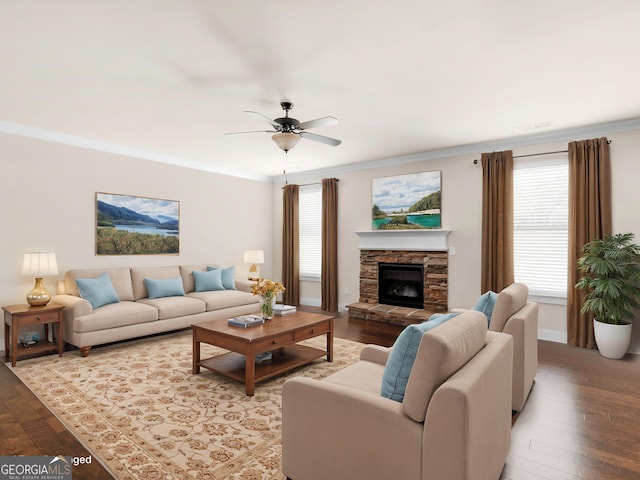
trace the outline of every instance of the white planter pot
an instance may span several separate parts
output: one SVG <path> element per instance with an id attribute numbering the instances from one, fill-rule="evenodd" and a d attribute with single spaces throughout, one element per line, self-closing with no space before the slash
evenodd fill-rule
<path id="1" fill-rule="evenodd" d="M 593 320 L 595 339 L 600 353 L 605 357 L 613 359 L 621 359 L 627 352 L 629 348 L 631 338 L 632 324 L 622 325 L 609 324 Z"/>

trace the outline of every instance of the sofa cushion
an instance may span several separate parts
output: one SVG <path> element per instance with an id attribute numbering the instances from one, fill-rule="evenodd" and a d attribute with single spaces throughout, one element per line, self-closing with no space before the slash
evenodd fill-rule
<path id="1" fill-rule="evenodd" d="M 118 296 L 111 282 L 109 275 L 106 272 L 95 278 L 79 279 L 81 278 L 76 279 L 76 283 L 81 297 L 91 303 L 93 309 L 96 309 L 104 305 L 120 302 Z"/>
<path id="2" fill-rule="evenodd" d="M 399 335 L 394 344 L 386 364 L 384 371 L 380 393 L 384 397 L 400 402 L 403 400 L 407 383 L 411 372 L 422 337 L 426 332 L 439 325 L 445 322 L 457 314 L 452 312 L 451 314 L 444 314 L 438 317 L 419 324 L 413 324 L 406 327 Z"/>
<path id="3" fill-rule="evenodd" d="M 184 296 L 185 294 L 183 289 L 182 280 L 180 276 L 168 279 L 157 279 L 145 278 L 145 282 L 147 289 L 149 299 L 178 296 Z"/>
<path id="4" fill-rule="evenodd" d="M 210 266 L 206 269 L 209 271 L 221 270 L 221 278 L 223 287 L 228 290 L 232 290 L 236 289 L 235 282 L 235 266 L 224 268 L 212 267 Z"/>
<path id="5" fill-rule="evenodd" d="M 74 332 L 85 333 L 104 330 L 153 321 L 158 320 L 158 310 L 151 306 L 129 301 L 122 301 L 118 303 L 105 305 L 92 313 L 75 318 L 72 325 Z"/>
<path id="6" fill-rule="evenodd" d="M 188 265 L 179 265 L 179 271 L 181 276 L 183 280 L 183 284 L 185 293 L 189 293 L 195 291 L 195 283 L 194 278 L 192 273 L 194 270 L 201 271 L 207 271 L 207 264 L 192 264 Z M 214 264 L 210 264 L 208 265 L 218 266 Z"/>
<path id="7" fill-rule="evenodd" d="M 196 270 L 192 271 L 195 283 L 195 292 L 224 290 L 222 279 L 222 271 L 218 269 L 204 272 Z"/>
<path id="8" fill-rule="evenodd" d="M 206 303 L 206 310 L 210 311 L 239 306 L 254 304 L 258 305 L 260 301 L 258 297 L 250 293 L 238 290 L 218 290 L 220 291 L 196 292 L 189 293 L 187 296 L 200 299 Z M 256 306 L 256 312 L 259 307 Z"/>
<path id="9" fill-rule="evenodd" d="M 418 422 L 424 422 L 429 402 L 433 394 L 439 386 L 464 365 L 484 347 L 487 337 L 486 316 L 480 312 L 469 310 L 425 333 L 422 337 L 414 365 L 411 371 L 407 384 L 403 401 L 403 410 L 406 415 Z"/>
<path id="10" fill-rule="evenodd" d="M 65 274 L 65 287 L 66 293 L 79 297 L 80 295 L 76 282 L 77 278 L 95 278 L 104 273 L 108 273 L 112 284 L 117 294 L 120 301 L 134 301 L 134 296 L 130 269 L 125 267 L 120 268 L 84 269 L 69 270 Z"/>
<path id="11" fill-rule="evenodd" d="M 204 301 L 186 296 L 168 296 L 160 298 L 147 298 L 141 299 L 136 302 L 152 306 L 158 310 L 158 319 L 160 320 L 201 313 L 205 311 L 205 303 Z"/>
<path id="12" fill-rule="evenodd" d="M 473 307 L 472 310 L 478 311 L 483 313 L 487 318 L 487 325 L 490 325 L 492 314 L 498 294 L 492 291 L 488 291 L 481 296 Z"/>
<path id="13" fill-rule="evenodd" d="M 153 279 L 173 279 L 180 276 L 180 271 L 178 266 L 167 266 L 165 267 L 153 267 L 131 268 L 131 280 L 133 288 L 134 300 L 138 300 L 142 298 L 148 297 L 148 292 L 145 280 L 146 278 Z"/>

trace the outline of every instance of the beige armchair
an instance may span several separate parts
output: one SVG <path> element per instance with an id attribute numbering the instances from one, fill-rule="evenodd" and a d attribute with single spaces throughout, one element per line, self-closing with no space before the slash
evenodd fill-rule
<path id="1" fill-rule="evenodd" d="M 479 312 L 468 311 L 422 334 L 402 402 L 381 396 L 381 385 L 386 363 L 393 347 L 365 346 L 358 362 L 322 380 L 298 377 L 286 381 L 283 387 L 283 473 L 292 480 L 391 479 L 416 480 L 496 480 L 500 475 L 510 447 L 513 340 L 511 336 L 486 330 L 486 316 Z"/>
<path id="2" fill-rule="evenodd" d="M 537 370 L 538 360 L 538 347 L 537 343 L 538 325 L 538 303 L 528 301 L 528 287 L 521 283 L 513 283 L 498 294 L 493 310 L 489 327 L 490 331 L 500 332 L 510 334 L 514 340 L 513 378 L 512 383 L 512 409 L 516 411 L 522 410 L 532 387 Z M 460 312 L 464 309 L 454 309 L 453 311 Z"/>

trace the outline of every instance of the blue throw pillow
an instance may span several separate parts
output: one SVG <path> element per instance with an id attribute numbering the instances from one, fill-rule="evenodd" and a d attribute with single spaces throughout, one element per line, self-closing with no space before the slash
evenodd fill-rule
<path id="1" fill-rule="evenodd" d="M 148 298 L 150 299 L 174 296 L 184 296 L 185 294 L 181 277 L 175 277 L 177 278 L 163 279 L 152 279 L 146 278 L 144 279 L 148 292 Z"/>
<path id="2" fill-rule="evenodd" d="M 220 269 L 216 267 L 207 267 L 207 270 L 210 271 L 220 270 L 221 274 L 221 278 L 224 289 L 232 290 L 236 290 L 235 279 L 235 266 Z"/>
<path id="3" fill-rule="evenodd" d="M 105 273 L 93 279 L 76 279 L 76 283 L 81 297 L 89 301 L 94 309 L 96 309 L 104 305 L 120 302 L 118 296 L 113 286 L 108 273 Z"/>
<path id="4" fill-rule="evenodd" d="M 402 402 L 411 370 L 413 366 L 418 349 L 424 333 L 433 328 L 458 315 L 458 313 L 453 312 L 445 314 L 434 314 L 438 316 L 420 324 L 415 324 L 407 326 L 400 334 L 394 344 L 384 369 L 381 391 L 381 396 L 400 402 Z"/>
<path id="5" fill-rule="evenodd" d="M 487 317 L 487 324 L 489 325 L 491 321 L 491 317 L 495 304 L 498 294 L 492 291 L 486 291 L 478 300 L 472 309 L 473 310 L 481 312 Z"/>
<path id="6" fill-rule="evenodd" d="M 222 281 L 221 270 L 217 269 L 204 272 L 205 271 L 198 271 L 194 270 L 193 274 L 195 282 L 195 291 L 198 292 L 210 291 L 225 290 Z"/>

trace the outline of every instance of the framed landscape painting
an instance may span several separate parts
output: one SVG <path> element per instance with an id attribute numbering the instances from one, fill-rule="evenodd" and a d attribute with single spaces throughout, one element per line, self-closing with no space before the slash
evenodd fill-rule
<path id="1" fill-rule="evenodd" d="M 144 197 L 102 193 L 96 193 L 96 255 L 155 255 L 162 254 L 175 255 L 179 254 L 179 201 L 165 200 Z"/>
<path id="2" fill-rule="evenodd" d="M 372 230 L 436 229 L 441 228 L 441 171 L 436 171 L 375 178 L 372 179 Z"/>

